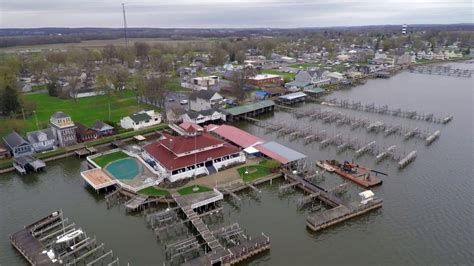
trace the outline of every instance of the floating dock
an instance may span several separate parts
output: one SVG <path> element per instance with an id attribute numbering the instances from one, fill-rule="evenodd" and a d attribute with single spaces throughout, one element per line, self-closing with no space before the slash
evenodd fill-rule
<path id="1" fill-rule="evenodd" d="M 400 169 L 405 167 L 409 164 L 416 159 L 417 155 L 417 151 L 412 151 L 405 157 L 398 162 L 398 165 Z"/>
<path id="2" fill-rule="evenodd" d="M 315 232 L 337 224 L 366 213 L 371 211 L 382 207 L 383 201 L 382 199 L 374 199 L 374 200 L 365 204 L 361 204 L 357 202 L 353 202 L 347 206 L 340 205 L 334 208 L 313 215 L 309 215 L 306 220 L 306 224 L 308 228 Z"/>
<path id="3" fill-rule="evenodd" d="M 335 173 L 342 177 L 355 183 L 356 184 L 365 188 L 370 188 L 376 186 L 381 185 L 383 181 L 376 176 L 370 174 L 370 170 L 362 166 L 354 164 L 348 163 L 347 162 L 343 165 L 335 161 L 325 161 L 335 169 Z"/>
<path id="4" fill-rule="evenodd" d="M 317 212 L 309 214 L 306 219 L 306 226 L 313 231 L 318 231 L 323 229 L 343 222 L 371 211 L 382 207 L 383 199 L 375 198 L 373 196 L 360 202 L 353 202 L 349 204 L 345 204 L 338 198 L 332 195 L 330 192 L 323 188 L 310 182 L 305 177 L 304 179 L 305 174 L 296 174 L 287 170 L 281 170 L 285 177 L 285 178 L 293 182 L 299 182 L 298 187 L 309 193 L 310 196 L 302 199 L 300 204 L 304 204 L 307 200 L 315 198 L 319 199 L 330 207 L 329 209 L 321 212 Z M 360 195 L 368 191 L 359 194 Z"/>

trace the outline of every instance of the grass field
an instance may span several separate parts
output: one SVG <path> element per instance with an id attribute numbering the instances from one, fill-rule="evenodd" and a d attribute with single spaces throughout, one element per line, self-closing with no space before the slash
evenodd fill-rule
<path id="1" fill-rule="evenodd" d="M 192 186 L 185 187 L 183 188 L 178 190 L 177 192 L 181 195 L 189 195 L 189 194 L 205 192 L 212 191 L 212 189 L 211 188 L 199 185 L 194 185 Z M 198 188 L 195 192 L 194 189 L 196 187 Z"/>
<path id="2" fill-rule="evenodd" d="M 129 158 L 129 156 L 123 152 L 122 151 L 119 151 L 115 152 L 103 155 L 92 159 L 96 164 L 103 168 L 104 167 L 111 162 L 121 159 L 125 158 Z"/>
<path id="3" fill-rule="evenodd" d="M 90 127 L 96 120 L 107 120 L 117 122 L 123 117 L 144 109 L 157 109 L 152 106 L 144 104 L 138 104 L 133 92 L 126 90 L 118 95 L 110 96 L 96 96 L 79 99 L 76 102 L 72 99 L 60 99 L 56 97 L 52 97 L 45 93 L 24 95 L 24 101 L 29 102 L 36 102 L 37 107 L 36 112 L 39 128 L 46 127 L 52 114 L 57 111 L 63 111 L 70 115 L 74 122 L 78 122 Z M 34 115 L 25 120 L 19 119 L 12 121 L 8 121 L 5 119 L 0 119 L 0 124 L 6 124 L 6 127 L 0 127 L 0 137 L 8 134 L 12 129 L 9 123 L 14 123 L 20 133 L 24 134 L 27 132 L 37 130 L 35 118 Z M 109 97 L 110 99 L 110 118 L 109 115 Z"/>
<path id="4" fill-rule="evenodd" d="M 169 191 L 161 189 L 158 189 L 152 186 L 150 187 L 148 187 L 141 190 L 137 191 L 137 193 L 149 196 L 167 196 L 170 194 Z"/>
<path id="5" fill-rule="evenodd" d="M 301 63 L 297 64 L 293 64 L 288 66 L 294 68 L 298 68 L 305 69 L 311 67 L 321 67 L 321 64 L 317 63 Z"/>
<path id="6" fill-rule="evenodd" d="M 263 69 L 262 74 L 273 74 L 282 76 L 285 82 L 289 82 L 293 80 L 294 80 L 296 74 L 292 73 L 281 72 L 276 70 L 264 70 Z"/>
<path id="7" fill-rule="evenodd" d="M 244 167 L 238 168 L 237 170 L 242 178 L 244 182 L 249 182 L 259 178 L 262 177 L 269 175 L 271 173 L 268 167 L 266 167 L 264 163 L 262 163 L 258 165 L 252 165 Z M 248 171 L 247 172 L 247 173 L 244 172 Z"/>
<path id="8" fill-rule="evenodd" d="M 47 44 L 41 45 L 19 46 L 0 48 L 0 52 L 4 52 L 11 53 L 21 51 L 27 49 L 33 50 L 36 49 L 57 49 L 80 48 L 101 48 L 108 45 L 124 46 L 124 41 L 123 37 L 118 39 L 106 40 L 92 40 L 82 41 L 78 43 L 65 43 Z M 145 42 L 152 46 L 156 44 L 167 44 L 174 45 L 183 43 L 184 44 L 189 43 L 212 44 L 213 41 L 218 40 L 217 38 L 196 38 L 184 40 L 176 40 L 168 38 L 129 38 L 128 40 L 130 44 L 137 42 Z"/>

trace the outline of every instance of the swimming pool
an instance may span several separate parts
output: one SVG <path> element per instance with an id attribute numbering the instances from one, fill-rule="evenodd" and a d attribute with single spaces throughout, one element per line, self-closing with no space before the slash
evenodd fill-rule
<path id="1" fill-rule="evenodd" d="M 125 180 L 129 180 L 134 178 L 142 174 L 143 172 L 143 166 L 134 158 L 125 158 L 109 163 L 105 168 L 105 170 L 110 174 L 117 179 Z"/>

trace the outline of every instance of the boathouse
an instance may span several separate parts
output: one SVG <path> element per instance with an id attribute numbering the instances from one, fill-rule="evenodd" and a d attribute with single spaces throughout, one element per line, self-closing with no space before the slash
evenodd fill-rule
<path id="1" fill-rule="evenodd" d="M 41 160 L 36 158 L 31 155 L 21 155 L 23 156 L 16 157 L 13 164 L 14 168 L 21 174 L 25 174 L 27 171 L 31 170 L 37 172 L 45 168 L 45 163 Z"/>
<path id="2" fill-rule="evenodd" d="M 305 100 L 307 96 L 307 94 L 303 92 L 296 92 L 294 93 L 287 94 L 285 95 L 279 96 L 278 101 L 283 104 L 293 104 L 299 102 L 301 102 Z"/>
<path id="3" fill-rule="evenodd" d="M 259 151 L 264 157 L 268 157 L 275 160 L 279 161 L 283 166 L 290 166 L 294 165 L 300 161 L 304 160 L 307 156 L 305 155 L 278 143 L 273 141 L 271 141 L 255 146 L 255 149 Z"/>
<path id="4" fill-rule="evenodd" d="M 275 102 L 271 100 L 264 100 L 250 104 L 239 106 L 223 110 L 222 111 L 226 113 L 226 121 L 230 121 L 230 122 L 234 121 L 239 120 L 244 117 L 254 117 L 261 114 L 274 111 Z"/>

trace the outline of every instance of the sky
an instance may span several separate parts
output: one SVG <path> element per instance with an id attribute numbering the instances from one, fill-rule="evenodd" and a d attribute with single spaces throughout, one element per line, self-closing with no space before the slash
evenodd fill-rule
<path id="1" fill-rule="evenodd" d="M 348 26 L 398 24 L 432 24 L 473 23 L 473 0 L 364 0 L 238 0 L 117 0 L 0 0 L 0 28 L 66 27 L 122 27 L 123 23 L 121 2 L 125 2 L 128 27 L 181 28 L 251 28 L 256 27 L 273 28 Z"/>

